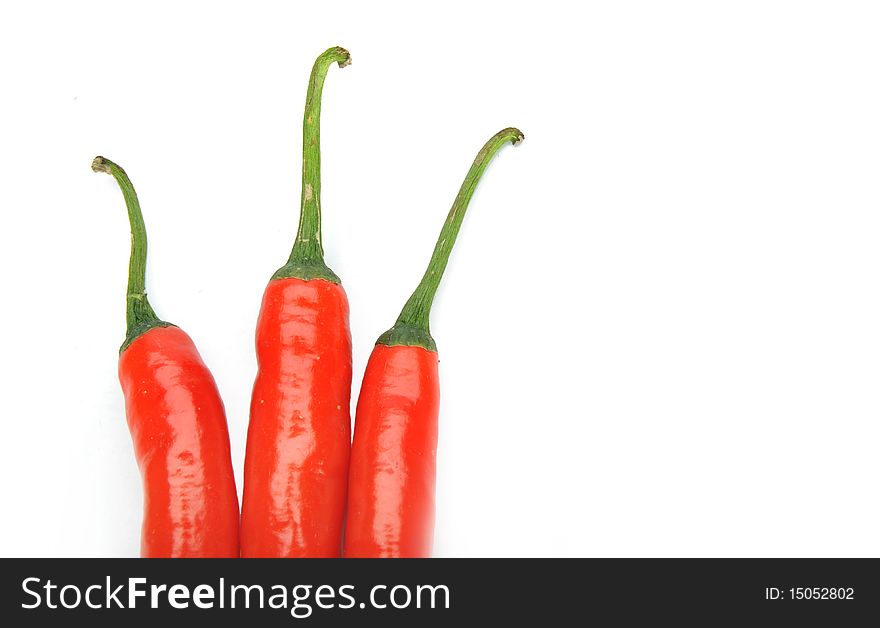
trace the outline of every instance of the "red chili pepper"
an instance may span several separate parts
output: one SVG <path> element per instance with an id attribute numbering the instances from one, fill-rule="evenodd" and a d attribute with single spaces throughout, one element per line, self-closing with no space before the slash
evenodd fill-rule
<path id="1" fill-rule="evenodd" d="M 339 557 L 345 509 L 351 432 L 350 421 L 350 395 L 352 363 L 348 300 L 338 278 L 324 263 L 321 237 L 320 182 L 320 125 L 321 93 L 327 70 L 335 61 L 341 68 L 351 62 L 348 51 L 333 47 L 318 57 L 312 69 L 303 122 L 303 161 L 301 211 L 298 233 L 288 263 L 275 273 L 265 292 L 257 325 L 256 340 L 258 370 L 252 397 L 245 462 L 241 546 L 242 557 Z"/>
<path id="2" fill-rule="evenodd" d="M 214 380 L 189 336 L 179 328 L 158 318 L 148 301 L 145 289 L 145 275 L 147 244 L 145 226 L 135 190 L 123 169 L 103 157 L 96 157 L 92 165 L 93 170 L 110 174 L 116 179 L 127 205 L 132 237 L 127 298 L 127 336 L 120 350 L 119 376 L 126 402 L 126 415 L 144 485 L 144 516 L 142 530 L 141 553 L 142 557 L 238 557 L 238 503 L 231 462 L 229 439 L 224 408 Z"/>
<path id="3" fill-rule="evenodd" d="M 479 152 L 461 187 L 443 226 L 425 275 L 405 305 L 394 326 L 379 338 L 368 361 L 356 409 L 355 431 L 350 463 L 349 490 L 344 557 L 429 557 L 433 548 L 434 500 L 439 401 L 438 360 L 435 343 L 429 331 L 430 309 L 470 200 L 482 174 L 497 151 L 508 142 L 518 144 L 524 137 L 518 129 L 508 128 L 493 136 Z"/>

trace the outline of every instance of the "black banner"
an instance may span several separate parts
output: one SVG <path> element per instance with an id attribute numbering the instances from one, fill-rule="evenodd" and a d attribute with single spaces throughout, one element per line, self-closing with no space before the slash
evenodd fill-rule
<path id="1" fill-rule="evenodd" d="M 160 621 L 162 626 L 186 626 L 219 619 L 255 621 L 258 626 L 333 625 L 361 621 L 392 626 L 448 625 L 452 621 L 486 618 L 523 625 L 587 624 L 592 619 L 624 623 L 652 617 L 661 623 L 707 625 L 738 619 L 758 626 L 764 621 L 826 622 L 830 625 L 851 625 L 854 620 L 880 617 L 880 578 L 877 560 L 845 559 L 444 559 L 422 560 L 259 560 L 5 559 L 2 571 L 2 617 L 6 626 L 49 626 L 84 621 L 90 626 L 133 626 Z"/>

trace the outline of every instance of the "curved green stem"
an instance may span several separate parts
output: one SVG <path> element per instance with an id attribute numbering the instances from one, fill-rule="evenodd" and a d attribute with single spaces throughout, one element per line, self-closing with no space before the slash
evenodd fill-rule
<path id="1" fill-rule="evenodd" d="M 524 139 L 522 132 L 515 128 L 507 128 L 494 135 L 480 150 L 464 180 L 443 226 L 426 271 L 421 281 L 404 306 L 394 326 L 377 340 L 377 344 L 390 345 L 405 345 L 420 346 L 432 351 L 436 351 L 436 345 L 429 331 L 430 310 L 461 226 L 471 198 L 485 170 L 499 149 L 509 141 L 515 145 Z"/>
<path id="2" fill-rule="evenodd" d="M 307 280 L 319 278 L 328 280 L 338 284 L 341 280 L 324 264 L 321 234 L 321 208 L 320 204 L 321 188 L 320 122 L 322 91 L 326 75 L 331 65 L 336 62 L 341 68 L 351 63 L 350 52 L 340 47 L 335 47 L 327 50 L 317 58 L 312 69 L 308 89 L 303 121 L 303 148 L 301 210 L 297 235 L 287 264 L 276 272 L 273 278 L 295 277 Z"/>
<path id="3" fill-rule="evenodd" d="M 102 172 L 113 176 L 122 192 L 127 207 L 131 233 L 131 248 L 126 305 L 127 334 L 120 351 L 124 350 L 135 338 L 152 328 L 170 326 L 170 324 L 159 319 L 148 301 L 145 289 L 145 283 L 147 248 L 147 237 L 145 225 L 136 192 L 129 178 L 123 169 L 108 159 L 98 156 L 92 161 L 92 169 L 96 172 Z"/>

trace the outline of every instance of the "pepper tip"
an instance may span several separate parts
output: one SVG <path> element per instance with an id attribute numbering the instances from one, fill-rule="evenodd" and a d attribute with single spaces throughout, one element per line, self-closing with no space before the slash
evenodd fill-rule
<path id="1" fill-rule="evenodd" d="M 339 68 L 343 68 L 351 64 L 351 56 L 348 50 L 342 47 L 336 46 L 336 51 L 340 58 L 337 62 Z"/>
<path id="2" fill-rule="evenodd" d="M 91 167 L 94 172 L 102 172 L 107 174 L 111 173 L 110 167 L 107 159 L 101 156 L 96 156 L 92 162 Z"/>
<path id="3" fill-rule="evenodd" d="M 341 46 L 334 46 L 326 51 L 320 56 L 330 60 L 331 64 L 334 60 L 341 69 L 348 65 L 351 65 L 351 53 Z"/>

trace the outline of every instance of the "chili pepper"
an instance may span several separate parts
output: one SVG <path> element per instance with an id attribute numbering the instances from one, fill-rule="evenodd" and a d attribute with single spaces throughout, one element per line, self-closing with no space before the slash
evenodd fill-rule
<path id="1" fill-rule="evenodd" d="M 214 380 L 190 337 L 178 327 L 159 319 L 149 303 L 145 290 L 147 243 L 146 230 L 136 192 L 124 170 L 109 160 L 99 156 L 92 163 L 93 170 L 112 175 L 120 187 L 127 207 L 131 231 L 131 247 L 126 308 L 128 333 L 120 351 L 118 372 L 125 399 L 127 420 L 144 485 L 144 513 L 140 553 L 144 557 L 238 557 L 238 503 L 231 462 L 230 447 L 224 407 Z"/>
<path id="2" fill-rule="evenodd" d="M 499 149 L 508 142 L 518 144 L 524 137 L 516 128 L 507 128 L 494 135 L 479 152 L 464 181 L 446 219 L 424 276 L 402 310 L 394 326 L 379 337 L 367 364 L 356 409 L 355 430 L 350 462 L 349 492 L 344 550 L 345 557 L 429 557 L 433 548 L 434 502 L 439 403 L 438 353 L 429 329 L 430 310 L 470 200 L 483 172 Z"/>
<path id="3" fill-rule="evenodd" d="M 342 68 L 351 62 L 349 52 L 337 47 L 320 54 L 312 68 L 303 121 L 303 154 L 301 210 L 298 232 L 288 262 L 274 274 L 265 291 L 255 333 L 258 369 L 252 396 L 244 472 L 241 551 L 243 557 L 338 557 L 341 553 L 342 531 L 345 512 L 350 437 L 350 395 L 352 363 L 348 300 L 337 276 L 324 264 L 321 231 L 320 127 L 321 93 L 327 71 L 334 61 Z"/>

